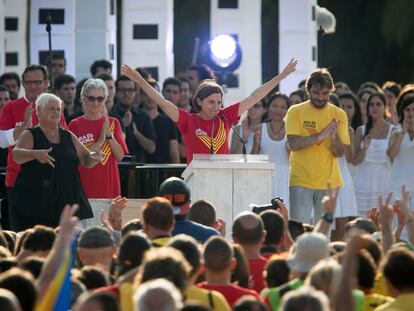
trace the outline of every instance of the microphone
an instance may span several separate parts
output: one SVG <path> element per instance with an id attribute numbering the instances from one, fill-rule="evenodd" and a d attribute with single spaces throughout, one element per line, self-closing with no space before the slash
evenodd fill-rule
<path id="1" fill-rule="evenodd" d="M 227 119 L 222 111 L 221 110 L 220 115 L 225 122 L 230 126 L 233 131 L 238 137 L 240 141 L 242 144 L 242 153 L 245 157 L 247 153 L 246 150 L 246 142 L 236 130 L 235 131 L 234 125 L 231 125 L 229 121 Z"/>
<path id="2" fill-rule="evenodd" d="M 210 138 L 210 154 L 213 155 L 214 153 L 213 139 L 214 131 L 215 120 L 217 117 L 217 115 L 213 118 L 212 123 Z"/>

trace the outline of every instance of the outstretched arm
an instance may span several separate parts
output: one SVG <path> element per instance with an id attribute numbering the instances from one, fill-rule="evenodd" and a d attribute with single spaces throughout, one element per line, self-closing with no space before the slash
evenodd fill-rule
<path id="1" fill-rule="evenodd" d="M 126 76 L 138 84 L 151 100 L 155 102 L 163 111 L 167 115 L 168 115 L 173 122 L 178 122 L 179 112 L 178 108 L 174 104 L 167 100 L 144 79 L 137 71 L 125 64 L 121 68 L 121 74 Z"/>
<path id="2" fill-rule="evenodd" d="M 240 102 L 238 114 L 240 116 L 244 112 L 251 108 L 255 104 L 257 103 L 264 97 L 274 88 L 285 78 L 291 73 L 295 71 L 298 61 L 292 58 L 289 63 L 283 70 L 280 74 L 276 76 L 269 81 L 259 87 L 255 90 L 245 99 Z"/>

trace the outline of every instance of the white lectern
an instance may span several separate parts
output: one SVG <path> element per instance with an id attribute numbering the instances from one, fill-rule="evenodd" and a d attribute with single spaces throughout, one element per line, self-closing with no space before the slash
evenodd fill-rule
<path id="1" fill-rule="evenodd" d="M 217 217 L 221 218 L 227 223 L 227 239 L 231 234 L 231 225 L 236 215 L 243 211 L 249 210 L 249 204 L 269 204 L 271 199 L 272 191 L 272 177 L 274 173 L 274 164 L 268 162 L 268 155 L 208 155 L 204 154 L 200 155 L 196 154 L 193 160 L 188 166 L 182 174 L 182 176 L 190 188 L 191 192 L 191 202 L 201 199 L 206 199 L 215 205 L 217 213 Z"/>

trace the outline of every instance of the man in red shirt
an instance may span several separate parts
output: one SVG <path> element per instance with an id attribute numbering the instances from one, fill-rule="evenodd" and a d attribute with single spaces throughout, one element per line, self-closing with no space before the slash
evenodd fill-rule
<path id="1" fill-rule="evenodd" d="M 252 296 L 261 302 L 262 302 L 258 294 L 253 290 L 241 287 L 231 283 L 231 273 L 237 264 L 231 245 L 223 237 L 213 236 L 206 242 L 203 254 L 205 269 L 206 282 L 203 282 L 197 285 L 201 288 L 218 291 L 223 294 L 230 306 L 233 307 L 234 303 L 240 298 L 247 295 Z"/>
<path id="2" fill-rule="evenodd" d="M 262 219 L 258 215 L 251 212 L 243 212 L 237 216 L 233 223 L 232 230 L 232 235 L 234 242 L 241 245 L 247 257 L 250 270 L 250 276 L 249 287 L 259 293 L 265 286 L 263 275 L 267 261 L 267 258 L 263 257 L 260 252 L 261 249 L 266 236 L 266 233 Z"/>
<path id="3" fill-rule="evenodd" d="M 0 130 L 8 130 L 13 129 L 13 138 L 16 142 L 24 130 L 38 124 L 38 119 L 35 108 L 35 101 L 40 94 L 46 92 L 49 84 L 47 72 L 46 68 L 40 65 L 30 65 L 24 69 L 22 76 L 22 82 L 25 92 L 24 96 L 16 99 L 5 104 L 0 115 Z M 13 212 L 13 189 L 17 175 L 20 171 L 20 166 L 12 158 L 12 150 L 14 146 L 10 144 L 7 163 L 7 167 L 5 184 L 7 189 L 9 204 L 9 219 L 10 229 L 13 230 L 16 228 L 17 217 Z M 68 128 L 62 114 L 61 119 L 61 124 L 64 128 Z"/>

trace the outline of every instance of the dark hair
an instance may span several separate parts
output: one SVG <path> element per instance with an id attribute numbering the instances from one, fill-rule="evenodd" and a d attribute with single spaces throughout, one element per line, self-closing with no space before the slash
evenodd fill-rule
<path id="1" fill-rule="evenodd" d="M 217 236 L 213 236 L 206 241 L 204 245 L 203 255 L 204 263 L 206 268 L 215 271 L 220 272 L 224 271 L 229 268 L 230 262 L 234 255 L 234 251 L 229 242 L 222 237 Z"/>
<path id="2" fill-rule="evenodd" d="M 290 269 L 287 263 L 287 260 L 281 256 L 276 254 L 271 256 L 268 261 L 266 265 L 266 279 L 267 287 L 270 288 L 277 287 L 288 282 L 289 280 Z"/>
<path id="3" fill-rule="evenodd" d="M 191 274 L 194 275 L 200 265 L 201 255 L 198 242 L 192 237 L 184 234 L 179 234 L 170 239 L 166 246 L 174 248 L 180 251 L 183 255 L 192 268 Z"/>
<path id="4" fill-rule="evenodd" d="M 97 79 L 100 79 L 104 81 L 114 81 L 114 79 L 111 74 L 110 74 L 106 72 L 102 72 L 98 74 L 94 77 Z"/>
<path id="5" fill-rule="evenodd" d="M 168 85 L 173 85 L 177 86 L 181 91 L 181 83 L 180 79 L 179 79 L 175 77 L 169 77 L 164 80 L 162 87 L 163 91 Z"/>
<path id="6" fill-rule="evenodd" d="M 234 241 L 240 244 L 244 244 L 249 245 L 256 244 L 260 242 L 263 236 L 264 232 L 264 225 L 262 220 L 257 214 L 249 213 L 251 214 L 242 215 L 236 218 L 233 223 L 232 228 L 232 234 Z M 246 221 L 251 221 L 246 218 L 251 217 L 252 222 L 254 217 L 255 225 L 252 227 L 246 227 L 244 223 Z"/>
<path id="7" fill-rule="evenodd" d="M 399 118 L 399 122 L 402 124 L 404 120 L 404 111 L 406 107 L 414 103 L 414 93 L 412 94 L 408 94 L 402 101 L 402 102 L 400 106 L 401 112 L 401 116 Z"/>
<path id="8" fill-rule="evenodd" d="M 223 98 L 224 92 L 222 88 L 222 87 L 213 80 L 205 80 L 200 83 L 195 92 L 192 101 L 192 105 L 195 112 L 199 112 L 201 109 L 200 104 L 199 106 L 198 100 L 202 101 L 204 99 L 213 94 L 220 94 Z"/>
<path id="9" fill-rule="evenodd" d="M 45 258 L 37 257 L 27 257 L 29 258 L 25 258 L 22 262 L 18 264 L 18 267 L 22 269 L 31 273 L 36 280 L 40 275 L 43 266 L 45 262 Z"/>
<path id="10" fill-rule="evenodd" d="M 0 275 L 0 287 L 7 289 L 14 293 L 16 297 L 19 301 L 23 311 L 29 311 L 33 310 L 35 303 L 37 295 L 37 291 L 35 285 L 34 280 L 31 274 L 18 268 L 12 268 L 12 269 Z"/>
<path id="11" fill-rule="evenodd" d="M 7 242 L 7 246 L 11 253 L 14 254 L 15 250 L 15 247 L 17 235 L 14 231 L 6 230 L 2 230 L 3 235 L 5 238 Z"/>
<path id="12" fill-rule="evenodd" d="M 289 232 L 291 235 L 293 240 L 295 241 L 297 238 L 298 237 L 305 232 L 304 224 L 301 222 L 297 220 L 293 219 L 289 219 L 288 222 L 288 228 Z"/>
<path id="13" fill-rule="evenodd" d="M 26 73 L 36 71 L 38 70 L 42 72 L 43 76 L 43 79 L 46 80 L 48 79 L 48 73 L 46 67 L 45 67 L 41 65 L 33 64 L 28 66 L 24 69 L 24 70 L 22 74 L 22 80 L 24 83 L 24 77 Z"/>
<path id="14" fill-rule="evenodd" d="M 91 66 L 90 68 L 90 72 L 93 77 L 96 75 L 98 67 L 101 67 L 105 69 L 106 70 L 112 71 L 112 63 L 107 60 L 103 59 L 101 60 L 95 60 Z"/>
<path id="15" fill-rule="evenodd" d="M 373 121 L 372 118 L 369 113 L 370 104 L 371 100 L 375 97 L 379 97 L 385 108 L 386 106 L 386 99 L 383 93 L 382 93 L 377 92 L 370 95 L 367 101 L 367 107 L 366 105 L 367 113 L 367 121 L 365 129 L 364 137 L 366 137 L 369 133 L 373 125 Z"/>
<path id="16" fill-rule="evenodd" d="M 211 68 L 204 64 L 192 64 L 186 69 L 188 70 L 195 71 L 198 73 L 198 77 L 200 81 L 202 81 L 208 79 L 215 79 L 215 75 L 213 70 Z"/>
<path id="17" fill-rule="evenodd" d="M 0 85 L 0 92 L 9 92 L 9 90 L 5 85 L 1 84 Z"/>
<path id="18" fill-rule="evenodd" d="M 119 311 L 120 309 L 118 300 L 114 293 L 110 292 L 93 292 L 90 294 L 84 294 L 89 296 L 82 302 L 84 303 L 93 301 L 97 303 L 100 307 L 99 310 L 106 311 Z"/>
<path id="19" fill-rule="evenodd" d="M 255 298 L 250 296 L 243 296 L 237 300 L 234 304 L 232 311 L 266 311 L 268 310 L 266 306 Z"/>
<path id="20" fill-rule="evenodd" d="M 233 244 L 232 247 L 234 255 L 233 256 L 236 260 L 236 266 L 233 270 L 231 276 L 231 281 L 232 283 L 236 283 L 240 286 L 246 288 L 250 287 L 249 286 L 250 274 L 250 269 L 246 255 L 242 246 L 238 244 Z"/>
<path id="21" fill-rule="evenodd" d="M 54 60 L 62 60 L 64 61 L 64 65 L 66 65 L 66 59 L 63 54 L 59 53 L 53 53 L 51 59 Z"/>
<path id="22" fill-rule="evenodd" d="M 146 80 L 147 80 L 152 77 L 150 73 L 147 69 L 140 67 L 136 67 L 135 70 Z"/>
<path id="23" fill-rule="evenodd" d="M 383 92 L 387 91 L 393 93 L 395 97 L 399 97 L 398 96 L 401 90 L 401 85 L 393 81 L 386 81 L 382 86 L 382 90 Z"/>
<path id="24" fill-rule="evenodd" d="M 76 104 L 80 106 L 81 106 L 80 97 L 81 99 L 81 91 L 83 87 L 83 86 L 88 79 L 89 78 L 83 78 L 85 79 L 81 79 L 76 85 L 76 88 L 75 103 Z"/>
<path id="25" fill-rule="evenodd" d="M 280 243 L 284 233 L 285 225 L 284 220 L 281 214 L 274 210 L 267 210 L 259 214 L 263 222 L 264 228 L 267 232 L 264 244 L 267 245 L 271 245 Z"/>
<path id="26" fill-rule="evenodd" d="M 352 92 L 350 88 L 347 83 L 346 83 L 342 81 L 339 81 L 335 83 L 334 84 L 336 90 L 340 88 L 344 88 L 346 92 Z"/>
<path id="27" fill-rule="evenodd" d="M 366 93 L 370 94 L 368 95 L 373 95 L 371 94 L 376 93 L 376 90 L 371 88 L 361 88 L 363 89 L 359 89 L 356 95 L 357 95 L 358 99 L 361 100 L 363 95 Z"/>
<path id="28" fill-rule="evenodd" d="M 396 289 L 401 290 L 407 290 L 405 289 L 414 290 L 414 256 L 413 252 L 408 250 L 404 248 L 396 248 L 389 251 L 386 257 L 382 268 L 383 270 L 384 276 Z"/>
<path id="29" fill-rule="evenodd" d="M 140 219 L 132 219 L 123 226 L 121 230 L 121 233 L 123 237 L 127 235 L 129 232 L 138 231 L 143 229 L 142 223 Z"/>
<path id="30" fill-rule="evenodd" d="M 396 104 L 397 112 L 400 120 L 402 117 L 402 108 L 401 110 L 402 101 L 408 96 L 412 94 L 414 94 L 414 83 L 410 84 L 408 84 L 404 85 L 397 99 Z"/>
<path id="31" fill-rule="evenodd" d="M 41 225 L 37 225 L 30 229 L 29 228 L 29 232 L 23 242 L 23 249 L 33 251 L 33 252 L 40 251 L 49 251 L 52 247 L 56 237 L 56 234 L 52 228 L 45 226 Z"/>
<path id="32" fill-rule="evenodd" d="M 136 232 L 131 232 L 124 236 L 120 245 L 117 260 L 119 268 L 118 275 L 122 275 L 127 272 L 136 267 L 140 266 L 144 257 L 145 252 L 151 248 L 151 242 L 143 235 Z"/>
<path id="33" fill-rule="evenodd" d="M 309 92 L 312 86 L 317 85 L 318 85 L 322 88 L 329 88 L 332 92 L 334 89 L 334 85 L 332 77 L 330 73 L 327 68 L 318 68 L 312 72 L 310 76 L 306 81 L 306 90 Z"/>
<path id="34" fill-rule="evenodd" d="M 296 90 L 291 93 L 290 92 L 289 99 L 292 95 L 296 95 L 300 97 L 302 101 L 303 102 L 307 100 L 308 99 L 308 95 L 306 91 L 304 90 L 306 89 L 300 88 Z"/>
<path id="35" fill-rule="evenodd" d="M 301 80 L 298 84 L 298 88 L 300 89 L 305 88 L 306 84 L 306 79 Z"/>
<path id="36" fill-rule="evenodd" d="M 332 92 L 329 96 L 329 101 L 335 105 L 336 107 L 340 107 L 341 103 L 340 102 L 339 96 L 337 94 L 333 93 Z"/>
<path id="37" fill-rule="evenodd" d="M 265 103 L 265 107 L 268 108 L 273 101 L 279 98 L 282 98 L 285 102 L 288 108 L 290 107 L 290 103 L 289 98 L 287 95 L 280 92 L 276 92 L 267 99 Z"/>
<path id="38" fill-rule="evenodd" d="M 191 81 L 185 77 L 178 77 L 178 79 L 179 79 L 181 83 L 187 83 L 191 89 Z"/>
<path id="39" fill-rule="evenodd" d="M 76 84 L 76 81 L 74 77 L 70 75 L 66 74 L 63 74 L 55 78 L 54 83 L 54 87 L 56 90 L 60 90 L 63 86 L 65 84 L 73 83 Z"/>
<path id="40" fill-rule="evenodd" d="M 108 277 L 104 271 L 103 270 L 93 266 L 84 266 L 80 271 L 78 277 L 77 275 L 76 279 L 83 283 L 88 290 L 96 289 L 102 287 L 109 285 Z"/>
<path id="41" fill-rule="evenodd" d="M 116 89 L 118 89 L 119 85 L 119 82 L 122 81 L 129 81 L 133 82 L 134 88 L 135 90 L 136 88 L 136 84 L 129 78 L 126 76 L 123 75 L 119 76 L 115 82 Z"/>
<path id="42" fill-rule="evenodd" d="M 144 223 L 158 229 L 165 230 L 172 228 L 174 221 L 173 207 L 168 199 L 160 197 L 153 197 L 145 202 L 142 209 L 142 215 Z"/>
<path id="43" fill-rule="evenodd" d="M 21 84 L 21 82 L 20 78 L 18 74 L 14 72 L 4 72 L 0 77 L 0 84 L 4 84 L 4 80 L 15 80 L 19 88 L 20 88 Z"/>
<path id="44" fill-rule="evenodd" d="M 371 89 L 375 92 L 381 92 L 381 89 L 377 83 L 372 81 L 366 81 L 368 82 L 363 82 L 360 86 L 359 90 L 366 89 L 366 88 Z"/>
<path id="45" fill-rule="evenodd" d="M 351 127 L 355 130 L 360 126 L 362 125 L 362 120 L 361 109 L 359 104 L 359 100 L 355 94 L 350 92 L 348 93 L 344 93 L 340 95 L 339 96 L 340 100 L 345 99 L 350 99 L 353 101 L 354 109 L 354 114 L 350 123 Z"/>
<path id="46" fill-rule="evenodd" d="M 193 203 L 190 208 L 188 215 L 188 219 L 195 222 L 211 227 L 215 224 L 216 218 L 216 211 L 214 205 L 210 202 L 206 200 L 202 199 Z"/>
<path id="47" fill-rule="evenodd" d="M 17 262 L 16 257 L 10 257 L 6 258 L 0 259 L 0 274 L 5 272 L 15 267 L 17 267 L 18 263 Z"/>
<path id="48" fill-rule="evenodd" d="M 376 265 L 373 258 L 367 250 L 361 250 L 358 255 L 357 260 L 358 264 L 357 275 L 358 285 L 360 289 L 365 290 L 373 289 L 376 275 Z"/>

